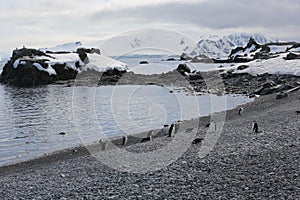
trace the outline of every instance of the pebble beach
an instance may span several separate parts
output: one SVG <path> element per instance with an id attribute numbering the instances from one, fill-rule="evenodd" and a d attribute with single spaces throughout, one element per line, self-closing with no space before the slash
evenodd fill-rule
<path id="1" fill-rule="evenodd" d="M 89 153 L 86 148 L 80 147 L 59 152 L 26 162 L 0 167 L 0 199 L 300 199 L 300 116 L 296 111 L 300 110 L 300 90 L 289 94 L 287 98 L 276 100 L 275 94 L 262 96 L 243 106 L 244 110 L 241 116 L 237 113 L 239 108 L 225 112 L 226 118 L 221 134 L 214 147 L 205 157 L 201 158 L 198 155 L 201 143 L 191 145 L 178 159 L 162 168 L 157 170 L 139 173 L 116 170 L 102 163 Z M 174 139 L 166 136 L 161 136 L 144 143 L 136 142 L 121 148 L 129 152 L 139 153 L 152 151 L 163 147 Z M 204 134 L 208 132 L 204 121 L 208 119 L 203 119 L 202 133 L 198 132 L 198 124 L 191 121 L 182 124 L 182 129 L 196 134 L 205 140 Z M 259 133 L 252 132 L 252 124 L 255 119 L 259 126 Z"/>

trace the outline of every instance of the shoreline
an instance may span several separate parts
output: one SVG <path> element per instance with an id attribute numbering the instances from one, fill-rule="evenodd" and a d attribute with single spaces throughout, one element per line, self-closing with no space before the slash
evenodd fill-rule
<path id="1" fill-rule="evenodd" d="M 196 155 L 201 145 L 193 145 L 177 160 L 160 170 L 141 174 L 117 171 L 102 164 L 87 152 L 84 147 L 80 147 L 76 153 L 72 149 L 25 163 L 21 163 L 8 167 L 0 167 L 0 194 L 4 199 L 17 198 L 85 198 L 89 199 L 100 198 L 114 199 L 143 198 L 162 199 L 160 198 L 177 199 L 189 198 L 194 199 L 214 199 L 218 198 L 227 199 L 271 198 L 296 199 L 300 194 L 300 172 L 299 168 L 300 162 L 300 139 L 299 130 L 300 118 L 296 113 L 300 103 L 300 91 L 296 91 L 289 94 L 288 98 L 277 100 L 274 94 L 259 97 L 252 102 L 243 105 L 244 111 L 242 116 L 238 116 L 238 108 L 226 111 L 226 118 L 222 133 L 216 145 L 208 155 L 201 159 Z M 171 139 L 167 137 L 156 137 L 152 142 L 138 143 L 124 147 L 125 151 L 140 153 L 154 150 L 169 143 Z M 257 120 L 259 125 L 259 133 L 253 133 L 251 127 L 253 120 Z M 185 128 L 196 129 L 188 123 Z M 203 120 L 203 127 L 209 121 Z"/>

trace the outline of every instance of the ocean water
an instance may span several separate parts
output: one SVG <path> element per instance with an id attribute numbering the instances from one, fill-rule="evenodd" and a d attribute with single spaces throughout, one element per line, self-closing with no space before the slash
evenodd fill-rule
<path id="1" fill-rule="evenodd" d="M 165 124 L 169 124 L 174 121 L 202 116 L 215 112 L 233 108 L 252 100 L 243 96 L 230 95 L 226 96 L 207 95 L 192 95 L 179 89 L 156 86 L 114 86 L 92 87 L 67 87 L 56 85 L 52 85 L 30 88 L 22 88 L 0 85 L 0 165 L 26 160 L 62 149 L 77 146 L 83 143 L 98 141 L 104 134 L 108 136 L 115 135 L 136 133 L 156 128 L 160 128 Z M 65 132 L 67 135 L 59 135 L 60 132 Z M 170 94 L 170 90 L 175 91 Z"/>
<path id="2" fill-rule="evenodd" d="M 170 124 L 175 121 L 203 116 L 216 112 L 234 108 L 239 105 L 252 100 L 244 96 L 235 95 L 219 96 L 207 94 L 193 94 L 193 92 L 186 92 L 182 89 L 156 86 L 152 85 L 144 86 L 133 85 L 129 86 L 69 87 L 58 85 L 52 85 L 27 88 L 21 88 L 3 85 L 0 85 L 0 165 L 4 165 L 31 159 L 49 153 L 67 148 L 95 142 L 104 136 L 108 136 L 139 133 L 156 128 L 161 128 L 166 124 Z M 128 64 L 129 68 L 134 68 L 142 60 L 146 60 L 150 63 L 163 63 L 171 68 L 176 68 L 179 62 L 162 62 L 163 56 L 130 57 L 118 57 L 119 60 Z M 214 66 L 199 67 L 205 70 Z M 67 133 L 64 135 L 60 135 L 61 132 Z"/>

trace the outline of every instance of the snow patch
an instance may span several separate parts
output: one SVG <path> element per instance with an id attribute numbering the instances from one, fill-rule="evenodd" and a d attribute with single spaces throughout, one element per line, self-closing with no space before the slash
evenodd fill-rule
<path id="1" fill-rule="evenodd" d="M 275 45 L 268 45 L 268 46 L 270 49 L 270 53 L 281 53 L 286 52 L 287 48 L 289 48 L 292 46 L 290 45 L 281 45 L 283 46 Z"/>
<path id="2" fill-rule="evenodd" d="M 149 64 L 144 64 L 138 65 L 135 67 L 130 69 L 129 71 L 134 72 L 136 74 L 151 75 L 156 74 L 160 74 L 167 73 L 174 70 L 174 67 L 169 66 L 167 65 L 156 63 L 151 63 Z M 175 68 L 176 70 L 176 67 Z"/>
<path id="3" fill-rule="evenodd" d="M 73 52 L 77 50 L 79 48 L 83 46 L 81 42 L 75 42 L 73 43 L 69 43 L 58 45 L 54 47 L 46 48 L 40 48 L 39 50 L 44 52 L 48 51 L 55 52 Z"/>
<path id="4" fill-rule="evenodd" d="M 239 71 L 239 73 L 243 73 L 258 74 L 268 73 L 273 74 L 288 74 L 293 75 L 300 76 L 300 59 L 290 60 L 285 60 L 284 57 L 286 57 L 288 53 L 283 53 L 285 54 L 282 54 L 278 57 L 265 60 L 255 60 L 244 64 L 250 66 L 247 69 Z"/>
<path id="5" fill-rule="evenodd" d="M 43 68 L 39 63 L 33 63 L 33 67 L 34 65 L 38 70 L 48 72 L 50 76 L 51 75 L 57 75 L 56 71 L 50 66 L 48 65 L 47 69 Z"/>
<path id="6" fill-rule="evenodd" d="M 116 69 L 120 71 L 128 70 L 128 68 L 127 64 L 121 62 L 106 56 L 101 55 L 97 54 L 88 54 L 89 62 L 90 63 L 86 64 L 85 68 L 94 69 L 95 71 L 102 72 L 111 69 Z"/>

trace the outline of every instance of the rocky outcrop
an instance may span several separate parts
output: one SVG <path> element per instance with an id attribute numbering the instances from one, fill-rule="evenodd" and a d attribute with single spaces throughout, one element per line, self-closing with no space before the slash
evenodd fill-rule
<path id="1" fill-rule="evenodd" d="M 191 69 L 185 64 L 179 64 L 176 70 L 182 75 L 185 76 L 188 74 L 186 73 L 191 73 Z"/>
<path id="2" fill-rule="evenodd" d="M 0 76 L 0 83 L 9 84 L 19 86 L 26 86 L 24 87 L 35 85 L 44 84 L 48 84 L 54 82 L 58 77 L 54 74 L 49 74 L 46 70 L 48 68 L 48 64 L 45 63 L 47 57 L 50 58 L 52 57 L 43 52 L 35 49 L 21 48 L 23 49 L 17 49 L 13 51 L 12 56 L 8 62 L 6 63 Z M 32 57 L 34 56 L 42 56 L 46 59 L 37 60 Z M 39 70 L 36 66 L 42 67 Z"/>
<path id="3" fill-rule="evenodd" d="M 12 56 L 8 62 L 6 63 L 0 76 L 0 83 L 24 87 L 28 87 L 36 85 L 50 84 L 56 81 L 61 81 L 73 79 L 77 77 L 78 73 L 89 70 L 96 74 L 96 75 L 105 79 L 105 82 L 114 82 L 119 79 L 126 70 L 119 69 L 113 68 L 107 69 L 103 73 L 101 70 L 97 71 L 93 69 L 93 62 L 91 65 L 91 69 L 88 68 L 90 64 L 88 54 L 95 53 L 100 55 L 100 49 L 91 49 L 79 48 L 75 51 L 78 55 L 77 60 L 73 53 L 61 53 L 60 54 L 67 54 L 64 56 L 57 56 L 64 58 L 61 60 L 55 58 L 58 54 L 48 54 L 43 52 L 39 50 L 23 48 L 14 50 Z M 69 61 L 68 54 L 75 60 Z M 102 60 L 102 57 L 98 58 Z"/>
<path id="4" fill-rule="evenodd" d="M 225 90 L 220 87 L 223 92 L 230 94 L 242 94 L 247 95 L 251 97 L 271 94 L 283 94 L 294 90 L 300 88 L 300 77 L 291 75 L 267 74 L 269 73 L 261 74 L 235 73 L 235 71 L 229 70 L 228 71 L 222 72 L 215 71 L 209 72 L 204 72 L 192 74 L 191 73 L 188 77 L 189 82 L 197 92 L 206 92 L 212 90 L 216 88 L 211 88 L 205 83 L 211 77 L 212 80 L 220 80 L 220 77 L 223 83 L 219 86 L 225 86 Z M 216 76 L 217 74 L 217 78 L 213 78 Z M 204 80 L 203 77 L 207 77 Z"/>
<path id="5" fill-rule="evenodd" d="M 283 59 L 289 60 L 300 59 L 300 54 L 290 53 Z"/>
<path id="6" fill-rule="evenodd" d="M 270 47 L 266 45 L 262 45 L 258 43 L 252 38 L 251 37 L 248 43 L 245 47 L 238 47 L 232 50 L 229 56 L 229 61 L 234 62 L 248 62 L 255 59 L 266 59 L 270 58 L 269 51 L 270 53 Z"/>
<path id="7" fill-rule="evenodd" d="M 10 61 L 5 64 L 2 74 L 0 76 L 0 83 L 13 85 L 27 87 L 35 85 L 46 84 L 52 83 L 57 80 L 57 76 L 55 75 L 50 75 L 48 72 L 42 71 L 33 66 L 34 63 L 31 61 L 22 62 L 22 64 L 19 64 L 17 68 L 13 68 L 13 63 L 14 62 Z M 45 67 L 44 63 L 40 63 L 42 67 Z"/>

